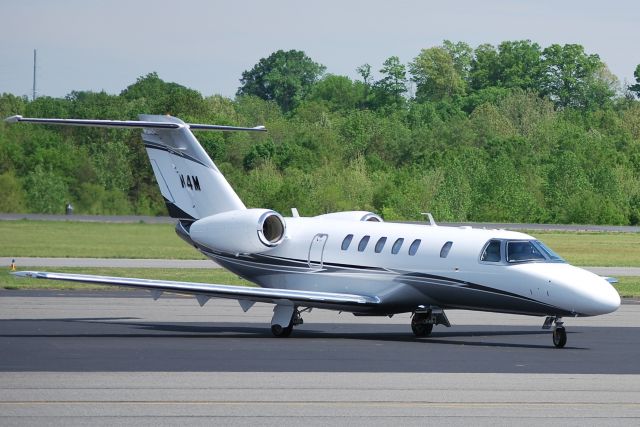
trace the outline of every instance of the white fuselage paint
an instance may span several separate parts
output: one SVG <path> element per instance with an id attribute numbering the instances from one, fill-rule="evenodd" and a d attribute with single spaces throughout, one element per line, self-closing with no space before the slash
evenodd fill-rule
<path id="1" fill-rule="evenodd" d="M 618 293 L 604 278 L 564 262 L 524 262 L 511 264 L 504 261 L 495 263 L 481 262 L 480 257 L 485 244 L 491 239 L 514 240 L 536 240 L 529 235 L 510 231 L 395 223 L 346 220 L 320 217 L 300 217 L 286 218 L 286 236 L 280 245 L 263 253 L 258 260 L 242 260 L 242 256 L 220 258 L 212 254 L 208 255 L 261 286 L 324 292 L 351 293 L 376 296 L 382 300 L 382 314 L 415 310 L 420 305 L 424 305 L 538 315 L 560 315 L 593 316 L 615 311 L 621 305 Z M 416 238 L 422 240 L 414 256 L 407 253 L 411 244 Z M 439 253 L 446 242 L 453 242 L 448 255 L 443 259 Z M 397 254 L 392 254 L 391 249 L 397 238 L 405 239 Z M 379 254 L 375 252 L 376 243 L 382 236 L 388 239 Z M 354 236 L 347 250 L 341 248 L 344 238 L 350 234 Z M 364 236 L 370 236 L 365 249 L 359 252 L 359 243 Z M 283 261 L 289 265 L 277 265 Z"/>

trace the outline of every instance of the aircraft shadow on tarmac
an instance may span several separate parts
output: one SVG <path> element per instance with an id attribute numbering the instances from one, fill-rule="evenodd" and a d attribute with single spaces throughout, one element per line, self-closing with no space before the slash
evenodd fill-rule
<path id="1" fill-rule="evenodd" d="M 260 326 L 249 326 L 239 323 L 179 323 L 135 322 L 136 317 L 110 317 L 108 318 L 71 318 L 10 320 L 24 325 L 15 333 L 8 333 L 7 328 L 0 328 L 0 337 L 47 338 L 107 338 L 138 339 L 142 338 L 219 339 L 278 339 L 271 335 L 268 325 Z M 289 339 L 279 339 L 284 344 L 294 344 L 300 340 L 313 339 L 333 339 L 339 341 L 351 340 L 356 341 L 376 341 L 438 345 L 460 345 L 482 347 L 523 348 L 551 348 L 548 343 L 541 344 L 508 343 L 502 340 L 498 342 L 484 339 L 507 337 L 550 335 L 549 331 L 526 329 L 514 327 L 500 326 L 501 330 L 495 330 L 496 326 L 480 325 L 461 325 L 458 330 L 445 328 L 433 332 L 429 337 L 417 338 L 409 331 L 400 330 L 403 325 L 349 324 L 349 329 L 345 330 L 345 324 L 316 324 L 317 328 L 327 326 L 324 330 L 301 327 L 297 328 Z M 67 333 L 55 327 L 51 327 L 52 323 L 67 323 L 70 327 Z M 570 349 L 585 350 L 587 348 L 566 346 Z M 82 326 L 82 333 L 70 325 Z M 579 331 L 570 331 L 569 334 L 579 334 Z M 43 333 L 50 329 L 52 333 Z M 137 331 L 149 331 L 144 334 Z M 33 328 L 26 324 L 33 323 Z"/>

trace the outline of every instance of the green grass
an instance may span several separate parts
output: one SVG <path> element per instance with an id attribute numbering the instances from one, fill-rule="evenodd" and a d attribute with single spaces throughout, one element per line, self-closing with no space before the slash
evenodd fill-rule
<path id="1" fill-rule="evenodd" d="M 640 277 L 633 277 L 618 277 L 619 283 L 614 284 L 614 286 L 622 298 L 640 298 Z"/>
<path id="2" fill-rule="evenodd" d="M 144 268 L 96 268 L 64 267 L 48 268 L 24 267 L 20 270 L 52 271 L 59 272 L 85 274 L 152 279 L 197 282 L 236 285 L 253 286 L 251 283 L 226 270 L 218 268 L 206 269 L 166 269 Z M 67 282 L 25 278 L 18 278 L 8 274 L 0 274 L 0 287 L 6 289 L 125 289 L 127 288 L 100 286 L 102 285 L 77 284 Z"/>
<path id="3" fill-rule="evenodd" d="M 117 223 L 65 222 L 49 221 L 0 221 L 0 256 L 11 257 L 72 257 L 95 258 L 205 259 L 202 255 L 177 236 L 172 224 Z"/>
<path id="4" fill-rule="evenodd" d="M 579 266 L 640 267 L 640 233 L 615 233 L 593 232 L 544 232 L 536 231 L 529 233 L 545 243 L 570 263 Z"/>

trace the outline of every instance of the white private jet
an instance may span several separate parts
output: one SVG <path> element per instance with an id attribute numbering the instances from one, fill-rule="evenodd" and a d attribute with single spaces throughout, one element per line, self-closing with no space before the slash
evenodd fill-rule
<path id="1" fill-rule="evenodd" d="M 302 323 L 301 314 L 313 308 L 344 311 L 359 316 L 391 316 L 398 313 L 412 313 L 411 328 L 417 337 L 429 336 L 434 325 L 450 326 L 444 309 L 463 309 L 546 317 L 542 328 L 553 329 L 553 344 L 562 348 L 568 341 L 562 317 L 594 316 L 613 312 L 620 306 L 620 297 L 607 279 L 570 265 L 541 242 L 526 234 L 511 231 L 437 226 L 430 216 L 429 224 L 386 223 L 375 213 L 360 211 L 340 212 L 301 218 L 294 208 L 289 218 L 269 209 L 247 209 L 194 136 L 191 130 L 244 131 L 265 131 L 264 127 L 244 128 L 186 123 L 172 116 L 140 115 L 140 121 L 125 121 L 10 117 L 5 121 L 80 126 L 142 128 L 142 137 L 157 181 L 171 216 L 177 220 L 176 231 L 181 238 L 218 264 L 260 286 L 252 287 L 30 271 L 16 272 L 17 276 L 149 289 L 155 299 L 165 292 L 194 295 L 201 306 L 211 298 L 236 299 L 245 312 L 256 302 L 275 304 L 270 329 L 276 337 L 289 337 L 294 326 Z"/>

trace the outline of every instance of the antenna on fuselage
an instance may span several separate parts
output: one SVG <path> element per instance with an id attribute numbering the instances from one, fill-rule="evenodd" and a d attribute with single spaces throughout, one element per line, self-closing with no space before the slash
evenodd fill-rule
<path id="1" fill-rule="evenodd" d="M 430 226 L 437 226 L 437 225 L 434 219 L 432 214 L 427 212 L 424 212 L 420 214 L 427 216 L 428 220 L 429 220 Z"/>

